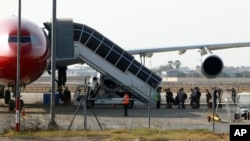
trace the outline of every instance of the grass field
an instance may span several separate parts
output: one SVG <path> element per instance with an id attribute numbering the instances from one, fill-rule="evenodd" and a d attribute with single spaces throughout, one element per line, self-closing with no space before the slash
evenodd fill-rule
<path id="1" fill-rule="evenodd" d="M 195 130 L 164 130 L 144 128 L 139 128 L 135 129 L 118 129 L 99 131 L 101 130 L 94 130 L 88 131 L 90 130 L 70 131 L 29 131 L 15 132 L 11 132 L 5 133 L 0 135 L 0 140 L 3 141 L 8 139 L 13 140 L 17 139 L 21 141 L 24 140 L 54 140 L 58 141 L 69 140 L 81 140 L 104 141 L 121 141 L 119 140 L 126 141 L 162 141 L 171 140 L 200 141 L 204 140 L 209 141 L 207 140 L 216 141 L 229 141 L 229 135 L 224 133 L 216 134 L 206 130 L 201 129 Z"/>

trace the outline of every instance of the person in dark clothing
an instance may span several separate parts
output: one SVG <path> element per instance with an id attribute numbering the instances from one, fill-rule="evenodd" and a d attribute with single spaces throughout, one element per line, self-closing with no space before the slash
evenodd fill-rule
<path id="1" fill-rule="evenodd" d="M 184 99 L 183 101 L 184 97 L 183 94 L 184 96 L 184 88 L 180 88 L 177 93 L 177 96 L 179 101 L 178 105 L 178 109 L 183 108 L 183 109 L 186 107 L 183 107 L 183 103 Z"/>
<path id="2" fill-rule="evenodd" d="M 206 97 L 207 107 L 210 108 L 211 108 L 210 101 L 212 99 L 212 95 L 211 94 L 208 90 L 207 88 L 206 91 Z"/>
<path id="3" fill-rule="evenodd" d="M 63 100 L 64 98 L 63 103 L 66 104 L 70 104 L 71 102 L 71 93 L 69 89 L 67 88 L 69 87 L 65 87 L 65 89 L 63 93 Z"/>
<path id="4" fill-rule="evenodd" d="M 191 88 L 190 101 L 190 106 L 193 108 L 197 107 L 196 106 L 196 91 L 195 93 L 194 89 Z"/>
<path id="5" fill-rule="evenodd" d="M 201 93 L 198 87 L 195 87 L 195 91 L 196 95 L 195 101 L 196 105 L 195 108 L 200 108 L 200 101 Z"/>
<path id="6" fill-rule="evenodd" d="M 165 88 L 166 94 L 166 104 L 167 102 L 166 108 L 172 108 L 173 96 L 173 94 L 171 90 L 169 89 L 171 88 L 167 88 L 166 90 Z"/>
<path id="7" fill-rule="evenodd" d="M 222 108 L 221 99 L 223 94 L 223 90 L 220 88 L 217 90 L 218 94 L 218 99 L 219 103 L 218 108 L 222 109 L 220 108 Z"/>
<path id="8" fill-rule="evenodd" d="M 213 94 L 213 98 L 212 96 L 213 100 L 213 103 L 214 107 L 212 108 L 216 109 L 217 103 L 217 89 L 216 88 L 212 88 L 214 89 Z"/>
<path id="9" fill-rule="evenodd" d="M 182 106 L 182 109 L 185 109 L 185 101 L 187 98 L 187 94 L 183 91 Z"/>
<path id="10" fill-rule="evenodd" d="M 234 103 L 235 105 L 236 101 L 236 92 L 235 88 L 232 88 L 232 100 Z"/>

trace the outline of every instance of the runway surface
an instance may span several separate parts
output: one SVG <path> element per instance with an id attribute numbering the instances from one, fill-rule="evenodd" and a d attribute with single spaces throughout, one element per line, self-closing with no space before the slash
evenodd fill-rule
<path id="1" fill-rule="evenodd" d="M 235 106 L 231 104 L 229 108 L 231 111 L 227 110 L 226 105 L 223 105 L 222 109 L 218 109 L 217 112 L 222 120 L 222 122 L 208 122 L 207 115 L 212 113 L 212 110 L 206 107 L 207 106 L 203 103 L 199 109 L 192 109 L 189 105 L 187 100 L 186 109 L 178 109 L 176 105 L 171 109 L 165 108 L 165 104 L 162 104 L 160 109 L 151 108 L 149 109 L 145 106 L 141 105 L 137 105 L 133 108 L 128 110 L 128 116 L 126 117 L 123 116 L 124 110 L 121 105 L 97 105 L 92 109 L 87 109 L 86 122 L 84 122 L 84 108 L 80 107 L 80 108 L 77 112 L 77 105 L 72 104 L 70 105 L 62 105 L 64 104 L 55 105 L 55 120 L 59 129 L 70 130 L 85 129 L 83 128 L 94 130 L 121 128 L 138 128 L 147 127 L 159 129 L 205 129 L 216 132 L 221 133 L 229 132 L 229 128 L 230 124 L 250 124 L 250 120 L 244 120 L 242 117 L 242 120 L 236 121 L 231 120 L 233 117 L 233 111 Z M 46 129 L 48 124 L 50 120 L 50 105 L 43 102 L 43 93 L 23 93 L 22 98 L 25 104 L 25 116 L 21 116 L 21 130 L 28 129 L 34 130 L 41 129 Z M 4 132 L 6 130 L 14 129 L 15 125 L 16 117 L 15 111 L 11 112 L 8 111 L 8 107 L 4 103 L 4 99 L 0 99 L 0 132 Z M 201 101 L 204 102 L 204 96 Z M 75 113 L 77 113 L 75 117 L 74 116 Z"/>

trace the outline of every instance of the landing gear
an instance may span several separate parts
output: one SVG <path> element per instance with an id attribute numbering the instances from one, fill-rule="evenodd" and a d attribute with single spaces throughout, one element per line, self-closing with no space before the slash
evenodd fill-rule
<path id="1" fill-rule="evenodd" d="M 9 104 L 11 99 L 11 94 L 9 90 L 5 90 L 5 97 L 4 95 L 5 104 Z"/>
<path id="2" fill-rule="evenodd" d="M 10 90 L 5 90 L 4 94 L 4 98 L 5 104 L 8 104 L 8 107 L 9 111 L 13 111 L 15 108 L 16 107 L 15 100 L 11 99 L 11 94 Z M 20 100 L 20 110 L 23 108 L 24 104 L 23 100 Z"/>
<path id="3" fill-rule="evenodd" d="M 8 109 L 9 107 L 9 111 L 14 111 L 14 110 L 16 106 L 15 102 L 16 103 L 15 101 L 11 99 L 9 102 Z M 20 109 L 18 110 L 21 110 L 23 108 L 24 104 L 23 100 L 20 100 Z"/>
<path id="4" fill-rule="evenodd" d="M 13 100 L 9 100 L 9 106 L 8 104 L 9 111 L 14 111 L 15 107 L 15 101 Z"/>

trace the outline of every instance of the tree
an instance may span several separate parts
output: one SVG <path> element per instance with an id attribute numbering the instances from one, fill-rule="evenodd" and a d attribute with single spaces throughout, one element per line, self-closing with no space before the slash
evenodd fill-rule
<path id="1" fill-rule="evenodd" d="M 174 63 L 175 68 L 178 69 L 180 68 L 181 64 L 182 63 L 178 60 L 177 59 Z"/>
<path id="2" fill-rule="evenodd" d="M 175 68 L 174 67 L 174 62 L 172 61 L 168 61 L 168 65 L 170 68 L 171 69 Z"/>

